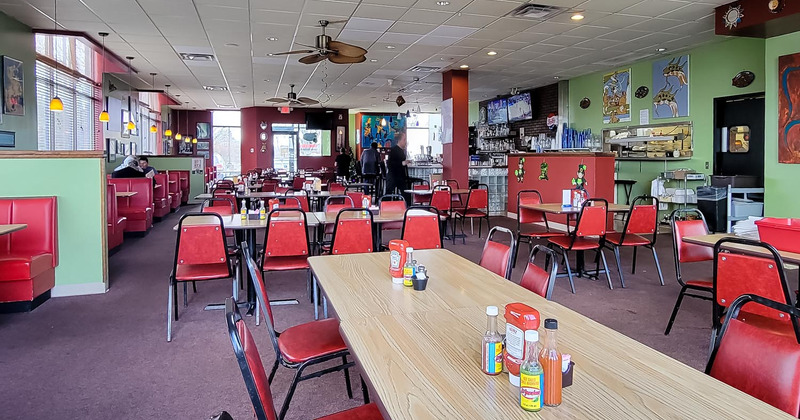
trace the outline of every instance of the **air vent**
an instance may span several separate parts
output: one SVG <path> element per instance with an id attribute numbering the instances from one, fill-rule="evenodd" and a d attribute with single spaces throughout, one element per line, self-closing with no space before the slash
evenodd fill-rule
<path id="1" fill-rule="evenodd" d="M 568 9 L 562 7 L 547 5 L 543 5 L 531 3 L 526 3 L 516 8 L 506 15 L 509 16 L 540 20 L 547 20 L 563 12 Z"/>
<path id="2" fill-rule="evenodd" d="M 414 66 L 416 67 L 412 67 L 409 71 L 414 72 L 423 72 L 430 73 L 437 72 L 441 69 L 440 67 L 426 66 Z"/>
<path id="3" fill-rule="evenodd" d="M 227 87 L 223 86 L 216 86 L 210 85 L 212 86 L 203 86 L 204 89 L 208 91 L 226 91 L 228 90 Z"/>
<path id="4" fill-rule="evenodd" d="M 179 53 L 180 57 L 184 60 L 189 61 L 214 61 L 214 55 L 210 54 L 194 53 Z"/>

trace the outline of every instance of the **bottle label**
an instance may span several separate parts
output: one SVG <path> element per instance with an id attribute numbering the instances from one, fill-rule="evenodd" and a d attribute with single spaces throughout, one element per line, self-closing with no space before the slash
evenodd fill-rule
<path id="1" fill-rule="evenodd" d="M 409 287 L 413 286 L 413 282 L 412 281 L 415 274 L 415 268 L 413 267 L 404 267 L 403 271 L 404 283 L 405 286 Z"/>
<path id="2" fill-rule="evenodd" d="M 390 268 L 393 269 L 399 269 L 400 267 L 401 257 L 400 252 L 396 251 L 397 250 L 392 250 L 390 253 Z"/>
<path id="3" fill-rule="evenodd" d="M 521 360 L 524 356 L 524 331 L 511 323 L 506 323 L 506 351 L 512 356 Z"/>
<path id="4" fill-rule="evenodd" d="M 528 411 L 537 411 L 541 409 L 542 403 L 542 393 L 543 377 L 542 373 L 531 373 L 523 371 L 522 370 L 520 378 L 520 407 Z"/>
<path id="5" fill-rule="evenodd" d="M 482 362 L 482 370 L 488 374 L 498 374 L 502 372 L 503 368 L 503 352 L 502 354 L 503 347 L 501 342 L 489 342 L 484 344 Z"/>

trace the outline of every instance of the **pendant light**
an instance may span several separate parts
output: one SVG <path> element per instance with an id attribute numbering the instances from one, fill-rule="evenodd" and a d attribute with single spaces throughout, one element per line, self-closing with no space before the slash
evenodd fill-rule
<path id="1" fill-rule="evenodd" d="M 189 132 L 188 109 L 189 101 L 185 102 L 186 106 L 186 121 L 187 133 Z M 190 143 L 192 139 L 192 136 L 188 134 L 184 137 L 184 142 L 186 143 Z"/>
<path id="2" fill-rule="evenodd" d="M 51 100 L 49 106 L 50 111 L 55 112 L 61 112 L 65 109 L 62 100 L 58 96 L 58 84 L 55 80 L 57 78 L 58 70 L 58 57 L 54 57 L 55 58 L 54 86 L 55 92 L 55 96 Z M 57 15 L 57 0 L 54 0 L 54 31 L 57 32 L 58 30 Z"/>
<path id="3" fill-rule="evenodd" d="M 176 115 L 177 125 L 177 129 L 178 133 L 176 134 L 175 135 L 174 139 L 179 141 L 183 138 L 180 132 L 180 125 L 181 127 L 180 120 L 180 113 L 181 109 L 178 109 Z M 175 95 L 178 97 L 181 95 Z"/>
<path id="4" fill-rule="evenodd" d="M 155 120 L 154 122 L 150 127 L 150 132 L 153 133 L 157 133 L 158 130 L 156 125 L 155 124 Z M 155 77 L 157 73 L 150 73 L 151 77 L 152 75 L 152 80 L 151 87 L 153 91 L 155 90 L 154 86 L 155 82 Z"/>
<path id="5" fill-rule="evenodd" d="M 168 127 L 164 132 L 164 136 L 168 138 L 172 136 L 171 124 L 169 124 L 172 121 L 168 113 L 167 119 L 168 118 Z M 166 91 L 166 96 L 169 97 L 169 87 L 172 85 L 167 84 L 165 85 Z"/>
<path id="6" fill-rule="evenodd" d="M 129 92 L 129 104 L 131 103 L 132 91 L 132 72 L 131 61 L 135 58 L 131 56 L 127 56 L 128 64 L 128 72 L 129 78 L 128 82 Z M 137 128 L 133 120 L 134 119 L 132 114 L 130 114 L 129 121 L 127 122 L 126 129 L 131 132 Z"/>
<path id="7" fill-rule="evenodd" d="M 102 63 L 101 84 L 105 73 L 106 56 L 105 52 L 105 38 L 110 34 L 105 32 L 100 32 L 99 35 L 102 39 Z M 98 121 L 107 123 L 110 121 L 110 117 L 107 111 L 107 107 L 105 105 L 103 109 L 98 118 Z"/>

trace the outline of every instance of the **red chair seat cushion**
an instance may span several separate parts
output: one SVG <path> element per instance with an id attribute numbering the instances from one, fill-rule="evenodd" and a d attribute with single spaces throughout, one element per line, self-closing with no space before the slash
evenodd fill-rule
<path id="1" fill-rule="evenodd" d="M 144 211 L 138 208 L 120 207 L 118 210 L 118 214 L 125 217 L 129 220 L 148 220 L 148 214 L 152 213 L 152 209 L 148 208 Z"/>
<path id="2" fill-rule="evenodd" d="M 315 358 L 348 349 L 340 335 L 338 320 L 330 318 L 298 325 L 290 328 L 281 333 L 278 339 L 278 345 L 283 358 L 292 363 L 301 363 Z"/>
<path id="3" fill-rule="evenodd" d="M 713 289 L 713 283 L 711 279 L 709 277 L 708 279 L 702 278 L 704 279 L 699 279 L 687 281 L 685 283 L 689 286 L 698 287 L 702 288 Z"/>
<path id="4" fill-rule="evenodd" d="M 53 255 L 49 253 L 41 253 L 34 255 L 13 252 L 0 256 L 0 281 L 29 280 L 52 268 L 52 261 Z"/>
<path id="5" fill-rule="evenodd" d="M 179 281 L 192 281 L 225 278 L 230 276 L 227 263 L 224 262 L 216 264 L 178 264 L 175 278 Z"/>
<path id="6" fill-rule="evenodd" d="M 564 236 L 568 235 L 564 232 L 554 231 L 548 231 L 543 228 L 541 230 L 533 229 L 535 230 L 524 232 L 520 232 L 520 237 L 528 237 L 536 239 L 541 238 L 547 238 Z"/>
<path id="7" fill-rule="evenodd" d="M 453 213 L 462 217 L 472 218 L 476 218 L 487 217 L 486 213 L 480 210 L 476 209 L 470 209 L 465 211 L 462 209 L 458 210 L 454 210 Z"/>
<path id="8" fill-rule="evenodd" d="M 383 420 L 383 418 L 378 407 L 374 402 L 351 409 L 340 412 L 317 419 L 318 420 Z"/>
<path id="9" fill-rule="evenodd" d="M 564 249 L 571 250 L 588 250 L 595 249 L 599 248 L 599 242 L 597 239 L 593 239 L 582 237 L 576 238 L 574 243 L 570 249 L 571 237 L 567 236 L 561 236 L 559 237 L 554 237 L 549 239 L 549 242 L 554 244 Z"/>
<path id="10" fill-rule="evenodd" d="M 609 233 L 606 233 L 606 240 L 611 243 L 616 245 L 627 246 L 639 246 L 646 245 L 650 244 L 650 240 L 638 235 L 634 234 L 626 234 L 624 239 L 624 244 L 620 242 L 622 235 L 621 233 L 613 232 Z"/>
<path id="11" fill-rule="evenodd" d="M 263 271 L 285 271 L 307 269 L 310 267 L 306 256 L 287 256 L 283 257 L 267 257 L 263 265 Z"/>

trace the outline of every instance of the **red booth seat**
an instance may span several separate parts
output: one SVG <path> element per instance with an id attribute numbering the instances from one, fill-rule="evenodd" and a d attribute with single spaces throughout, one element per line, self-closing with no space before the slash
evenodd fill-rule
<path id="1" fill-rule="evenodd" d="M 180 187 L 180 176 L 179 171 L 167 171 L 168 181 L 168 193 L 172 200 L 170 206 L 172 210 L 177 210 L 183 201 L 183 196 Z"/>
<path id="2" fill-rule="evenodd" d="M 190 171 L 186 170 L 178 170 L 176 171 L 169 171 L 171 172 L 175 172 L 179 174 L 179 186 L 181 194 L 181 204 L 187 204 L 189 200 L 190 192 L 190 184 L 189 180 L 190 176 Z"/>
<path id="3" fill-rule="evenodd" d="M 123 191 L 134 191 L 138 193 L 131 197 L 123 197 L 118 199 L 118 211 L 119 215 L 127 218 L 127 223 L 124 230 L 126 232 L 146 232 L 152 227 L 153 219 L 153 181 L 149 178 L 116 178 L 109 181 L 115 185 L 118 192 Z"/>
<path id="4" fill-rule="evenodd" d="M 2 308 L 3 311 L 31 310 L 49 298 L 50 292 L 55 283 L 55 268 L 58 264 L 58 240 L 57 201 L 56 197 L 39 197 L 35 198 L 0 198 L 0 224 L 28 224 L 27 228 L 13 233 L 0 236 L 0 303 L 21 302 L 25 304 L 21 307 L 15 306 L 11 309 Z"/>
<path id="5" fill-rule="evenodd" d="M 111 250 L 122 244 L 123 240 L 123 233 L 127 223 L 126 217 L 119 216 L 117 199 L 116 194 L 116 186 L 113 184 L 107 184 L 107 225 L 108 249 Z"/>
<path id="6" fill-rule="evenodd" d="M 154 188 L 153 193 L 154 197 L 153 208 L 153 216 L 157 218 L 161 218 L 169 214 L 171 207 L 171 202 L 172 200 L 168 192 L 168 176 L 165 174 L 157 174 L 154 178 Z"/>

